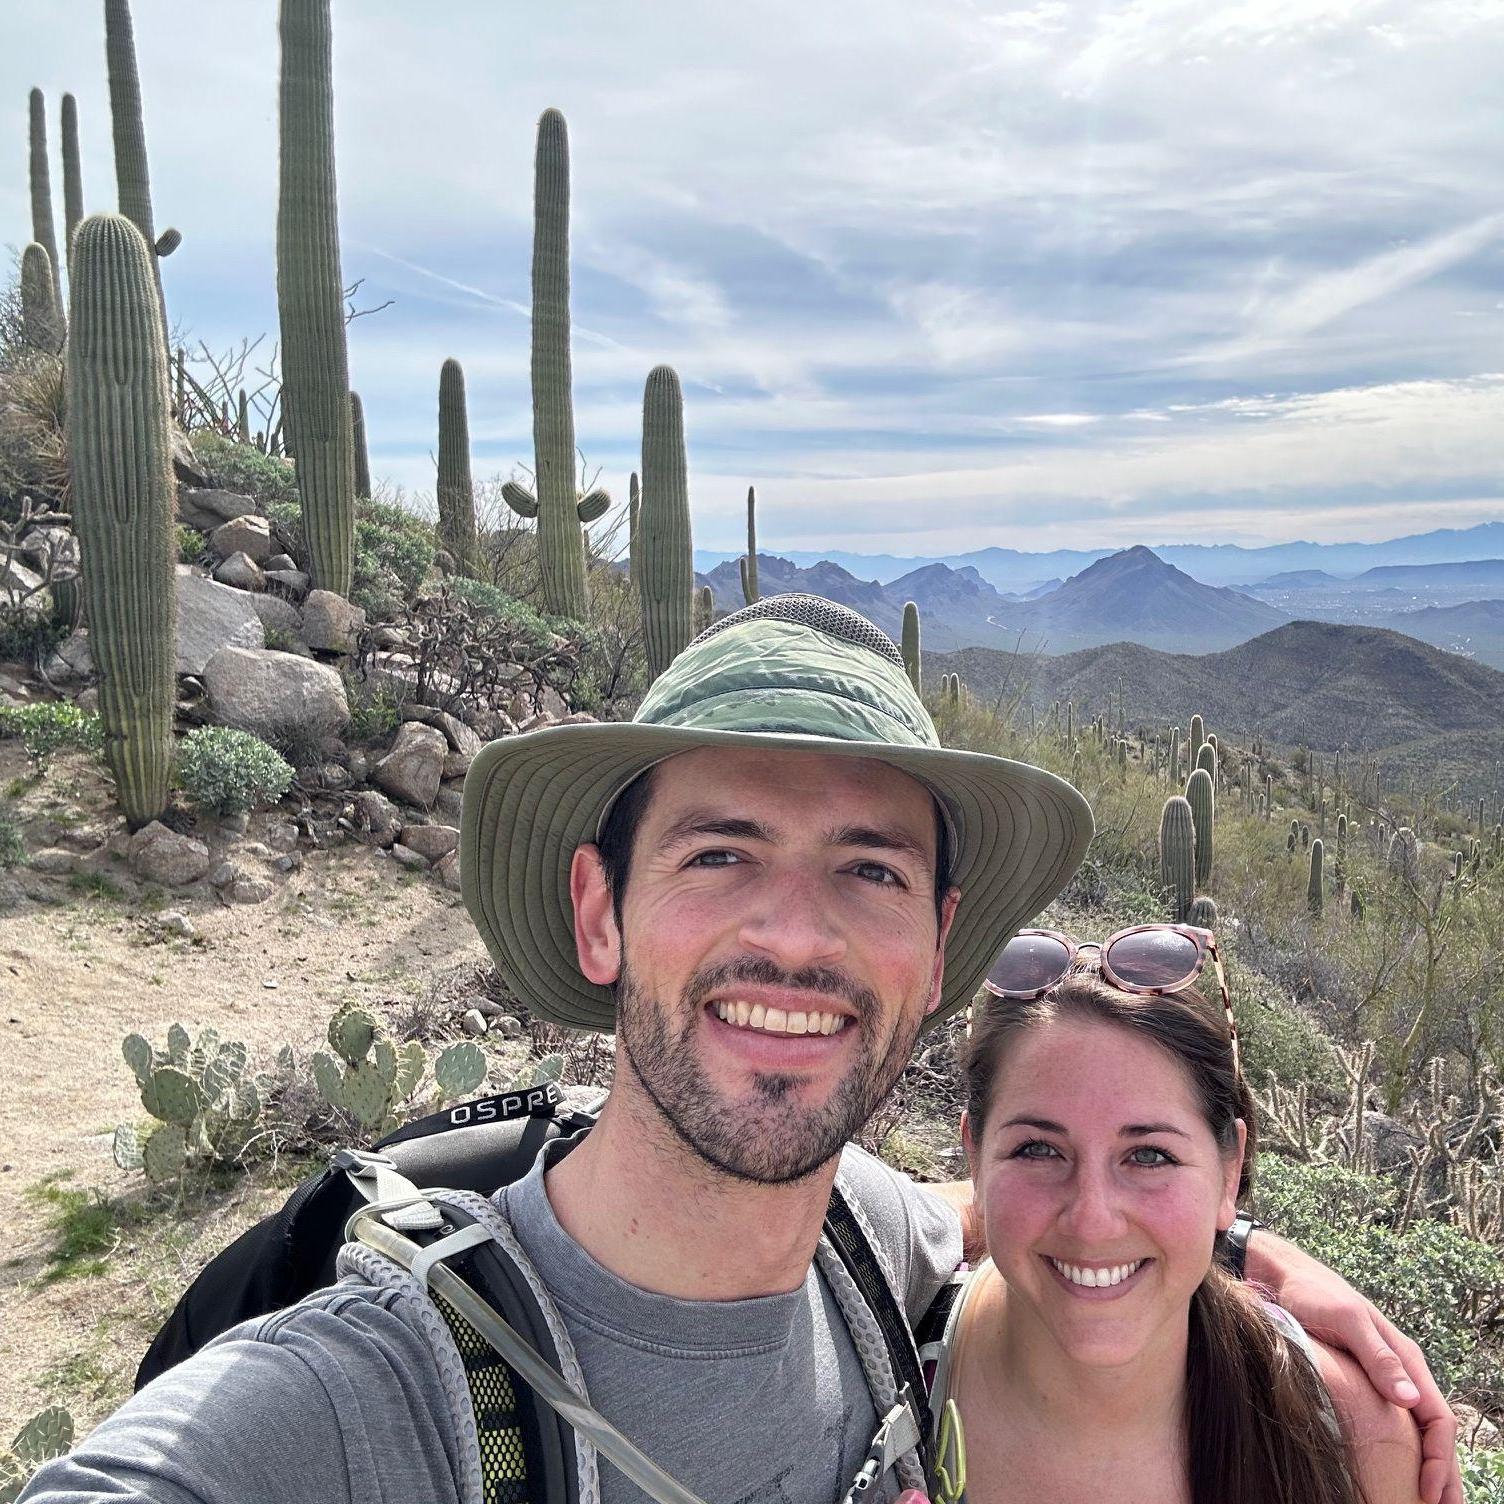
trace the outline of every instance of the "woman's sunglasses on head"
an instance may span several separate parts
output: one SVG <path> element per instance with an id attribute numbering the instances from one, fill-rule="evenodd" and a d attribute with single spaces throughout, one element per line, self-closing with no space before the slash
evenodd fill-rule
<path id="1" fill-rule="evenodd" d="M 1025 1001 L 1038 1000 L 1069 973 L 1081 951 L 1092 949 L 1099 953 L 1099 969 L 1104 980 L 1123 991 L 1146 995 L 1170 995 L 1194 984 L 1210 958 L 1217 978 L 1233 1053 L 1234 1069 L 1240 1071 L 1238 1037 L 1226 979 L 1212 931 L 1188 925 L 1161 923 L 1135 926 L 1117 931 L 1102 942 L 1080 942 L 1060 932 L 1041 929 L 1024 929 L 1007 942 L 983 981 L 984 990 L 998 998 Z"/>

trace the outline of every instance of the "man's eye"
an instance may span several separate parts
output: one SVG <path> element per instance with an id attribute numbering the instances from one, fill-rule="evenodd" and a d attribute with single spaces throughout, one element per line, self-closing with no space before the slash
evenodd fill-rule
<path id="1" fill-rule="evenodd" d="M 1154 1146 L 1140 1146 L 1131 1151 L 1130 1157 L 1133 1164 L 1140 1167 L 1157 1167 L 1173 1165 L 1178 1162 L 1166 1151 Z"/>
<path id="2" fill-rule="evenodd" d="M 693 866 L 715 867 L 726 866 L 740 862 L 741 858 L 735 853 L 725 850 L 711 850 L 698 853 L 691 857 L 686 865 Z"/>
<path id="3" fill-rule="evenodd" d="M 894 870 L 881 863 L 873 862 L 862 862 L 852 869 L 867 879 L 883 886 L 902 886 L 902 880 Z"/>
<path id="4" fill-rule="evenodd" d="M 1058 1156 L 1058 1152 L 1053 1145 L 1041 1140 L 1029 1140 L 1017 1146 L 1009 1157 L 1034 1160 L 1044 1160 Z"/>

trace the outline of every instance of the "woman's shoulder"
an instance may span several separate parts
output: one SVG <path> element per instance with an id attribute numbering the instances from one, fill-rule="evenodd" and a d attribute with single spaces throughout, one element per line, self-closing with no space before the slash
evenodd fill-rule
<path id="1" fill-rule="evenodd" d="M 1422 1449 L 1420 1434 L 1409 1412 L 1387 1400 L 1375 1389 L 1356 1360 L 1347 1353 L 1310 1338 L 1312 1359 L 1331 1397 L 1367 1504 L 1417 1504 Z"/>

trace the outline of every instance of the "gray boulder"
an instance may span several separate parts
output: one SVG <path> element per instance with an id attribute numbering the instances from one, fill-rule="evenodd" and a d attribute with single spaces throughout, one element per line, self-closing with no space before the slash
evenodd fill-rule
<path id="1" fill-rule="evenodd" d="M 430 864 L 426 857 L 399 842 L 391 847 L 391 853 L 400 865 L 412 870 L 427 870 Z"/>
<path id="2" fill-rule="evenodd" d="M 278 595 L 263 593 L 251 597 L 253 607 L 265 630 L 275 630 L 297 637 L 301 637 L 301 614 L 295 605 Z M 263 586 L 266 577 L 263 571 Z"/>
<path id="3" fill-rule="evenodd" d="M 204 669 L 203 680 L 216 720 L 267 738 L 294 729 L 302 736 L 327 734 L 349 723 L 349 709 L 341 676 L 331 667 L 293 654 L 264 649 L 225 648 L 214 654 Z"/>
<path id="4" fill-rule="evenodd" d="M 8 556 L 0 556 L 0 591 L 7 590 L 29 594 L 40 589 L 42 582 L 41 575 L 20 562 L 19 558 Z"/>
<path id="5" fill-rule="evenodd" d="M 422 855 L 430 861 L 436 861 L 457 849 L 460 834 L 457 828 L 442 824 L 407 825 L 402 828 L 400 839 L 402 844 Z"/>
<path id="6" fill-rule="evenodd" d="M 435 707 L 415 703 L 404 706 L 401 713 L 402 720 L 418 722 L 430 725 L 443 732 L 452 751 L 466 754 L 472 758 L 480 751 L 483 744 L 481 737 L 469 726 L 455 716 Z"/>
<path id="7" fill-rule="evenodd" d="M 443 733 L 427 725 L 408 722 L 399 727 L 391 752 L 376 764 L 372 772 L 372 779 L 380 788 L 399 800 L 425 808 L 432 806 L 439 790 L 448 746 Z"/>
<path id="8" fill-rule="evenodd" d="M 28 864 L 33 871 L 49 875 L 68 875 L 77 870 L 78 858 L 74 852 L 55 847 L 38 850 L 29 857 Z"/>
<path id="9" fill-rule="evenodd" d="M 193 450 L 191 444 L 182 429 L 174 422 L 170 427 L 171 460 L 175 477 L 182 487 L 203 488 L 209 485 L 208 475 Z"/>
<path id="10" fill-rule="evenodd" d="M 390 847 L 395 841 L 402 822 L 394 804 L 383 795 L 373 790 L 366 790 L 357 795 L 354 801 L 354 822 L 356 830 L 371 844 L 380 848 Z"/>
<path id="11" fill-rule="evenodd" d="M 181 886 L 202 879 L 210 870 L 209 848 L 203 843 L 172 831 L 159 822 L 154 821 L 135 833 L 130 842 L 129 857 L 132 870 L 140 878 L 170 886 Z"/>
<path id="12" fill-rule="evenodd" d="M 257 504 L 253 498 L 225 490 L 183 486 L 178 492 L 177 511 L 179 521 L 208 534 L 221 526 L 240 517 L 257 513 Z"/>
<path id="13" fill-rule="evenodd" d="M 342 654 L 353 652 L 356 645 L 356 636 L 365 623 L 365 612 L 334 592 L 315 588 L 307 596 L 302 605 L 303 639 L 311 649 Z"/>
<path id="14" fill-rule="evenodd" d="M 216 581 L 243 591 L 260 592 L 265 590 L 265 573 L 257 562 L 245 552 L 237 551 L 226 558 L 215 568 L 213 577 Z"/>
<path id="15" fill-rule="evenodd" d="M 226 559 L 237 553 L 244 553 L 259 565 L 280 552 L 280 545 L 274 540 L 269 520 L 263 516 L 251 514 L 239 516 L 222 524 L 210 533 L 209 542 L 212 549 L 219 558 Z"/>
<path id="16" fill-rule="evenodd" d="M 281 587 L 293 600 L 300 600 L 309 592 L 310 580 L 307 574 L 297 569 L 267 570 L 267 579 Z"/>
<path id="17" fill-rule="evenodd" d="M 461 883 L 458 851 L 454 851 L 436 861 L 433 865 L 433 870 L 447 888 L 457 892 L 461 890 Z"/>
<path id="18" fill-rule="evenodd" d="M 176 576 L 177 608 L 177 674 L 201 675 L 212 656 L 223 648 L 261 649 L 266 638 L 261 621 L 246 591 L 217 583 L 186 566 L 178 566 Z"/>
<path id="19" fill-rule="evenodd" d="M 261 562 L 266 570 L 296 570 L 296 562 L 291 556 L 285 553 L 278 553 Z"/>

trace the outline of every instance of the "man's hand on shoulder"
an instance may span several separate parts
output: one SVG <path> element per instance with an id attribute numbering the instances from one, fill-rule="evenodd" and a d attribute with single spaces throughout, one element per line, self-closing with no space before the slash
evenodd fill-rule
<path id="1" fill-rule="evenodd" d="M 1384 1401 L 1409 1411 L 1421 1438 L 1419 1493 L 1425 1504 L 1463 1504 L 1462 1482 L 1456 1452 L 1457 1423 L 1432 1376 L 1421 1349 L 1341 1277 L 1288 1242 L 1262 1229 L 1250 1235 L 1246 1275 L 1271 1290 L 1277 1299 L 1318 1341 L 1347 1354 L 1358 1363 L 1372 1388 Z M 1351 1416 L 1336 1391 L 1333 1396 L 1346 1422 Z"/>

